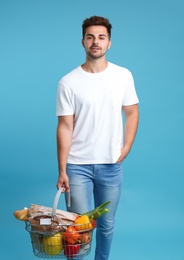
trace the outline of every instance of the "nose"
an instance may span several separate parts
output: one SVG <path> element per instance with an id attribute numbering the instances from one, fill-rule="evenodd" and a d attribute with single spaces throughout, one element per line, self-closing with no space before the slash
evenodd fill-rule
<path id="1" fill-rule="evenodd" d="M 98 45 L 98 40 L 94 38 L 93 41 L 93 45 Z"/>
<path id="2" fill-rule="evenodd" d="M 98 45 L 98 39 L 94 37 L 93 40 L 93 45 Z"/>

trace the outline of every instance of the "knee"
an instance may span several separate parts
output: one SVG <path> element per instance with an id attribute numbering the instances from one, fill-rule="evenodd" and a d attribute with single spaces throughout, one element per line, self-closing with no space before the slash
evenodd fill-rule
<path id="1" fill-rule="evenodd" d="M 106 236 L 113 233 L 114 229 L 114 218 L 104 218 L 103 220 L 103 217 L 100 217 L 97 221 L 97 229 L 99 229 L 103 235 L 104 234 Z"/>

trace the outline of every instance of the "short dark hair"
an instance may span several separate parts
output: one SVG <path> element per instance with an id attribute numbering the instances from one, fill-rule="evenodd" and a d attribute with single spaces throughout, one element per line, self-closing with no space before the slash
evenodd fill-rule
<path id="1" fill-rule="evenodd" d="M 107 18 L 102 17 L 98 16 L 91 16 L 90 18 L 86 18 L 83 22 L 82 27 L 82 34 L 83 38 L 84 38 L 86 31 L 87 27 L 97 25 L 106 27 L 107 31 L 108 31 L 109 39 L 111 38 L 111 30 L 112 26 Z"/>

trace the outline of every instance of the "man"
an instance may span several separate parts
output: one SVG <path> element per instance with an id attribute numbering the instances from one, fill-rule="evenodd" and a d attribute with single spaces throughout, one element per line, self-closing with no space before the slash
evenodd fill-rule
<path id="1" fill-rule="evenodd" d="M 71 191 L 71 206 L 68 210 L 79 213 L 83 213 L 91 210 L 92 197 L 94 200 L 94 206 L 96 207 L 107 201 L 112 201 L 109 205 L 109 213 L 105 214 L 99 218 L 97 223 L 95 260 L 107 260 L 109 257 L 110 249 L 113 236 L 114 220 L 116 211 L 120 197 L 122 180 L 122 162 L 129 153 L 135 137 L 138 125 L 138 101 L 131 73 L 126 69 L 111 63 L 106 60 L 106 53 L 111 46 L 111 25 L 108 19 L 96 16 L 85 19 L 82 26 L 83 32 L 82 44 L 86 53 L 86 62 L 63 77 L 59 82 L 57 98 L 57 114 L 58 118 L 57 139 L 59 175 L 57 183 L 57 188 L 64 187 L 66 192 Z M 123 130 L 122 115 L 122 110 L 125 116 L 125 124 Z"/>

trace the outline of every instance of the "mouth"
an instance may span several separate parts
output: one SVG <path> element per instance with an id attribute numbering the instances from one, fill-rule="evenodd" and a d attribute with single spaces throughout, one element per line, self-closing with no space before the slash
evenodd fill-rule
<path id="1" fill-rule="evenodd" d="M 92 46 L 90 49 L 93 51 L 97 51 L 101 49 L 97 46 Z"/>

